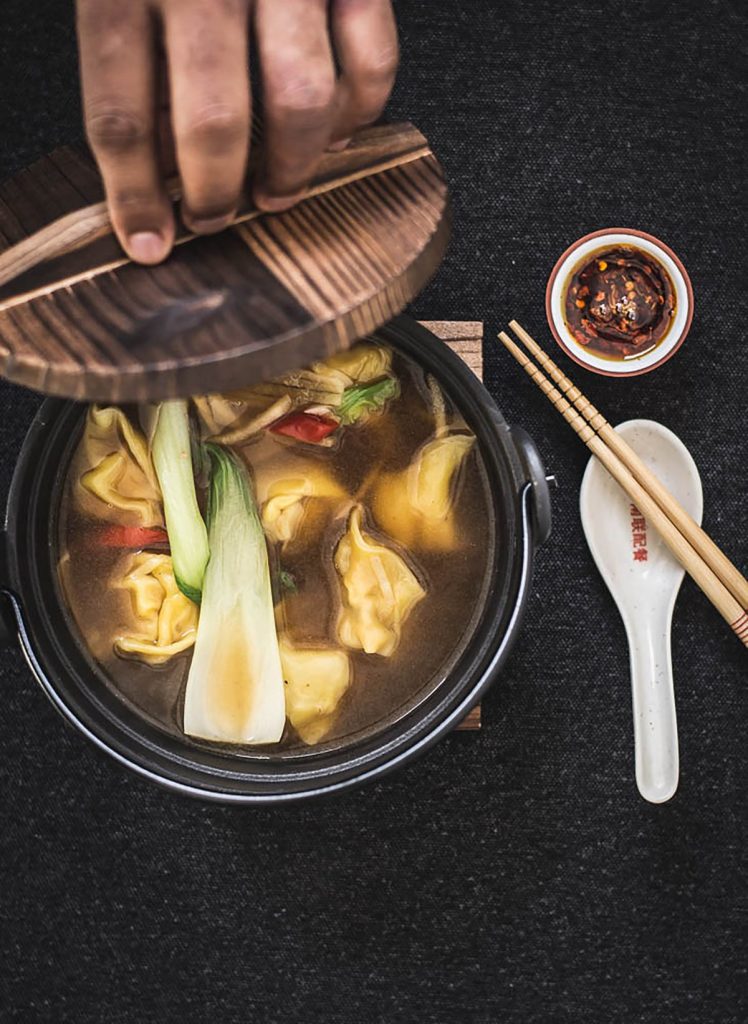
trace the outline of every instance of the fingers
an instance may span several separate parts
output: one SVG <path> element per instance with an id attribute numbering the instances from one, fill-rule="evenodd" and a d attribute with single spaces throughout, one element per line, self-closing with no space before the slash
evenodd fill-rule
<path id="1" fill-rule="evenodd" d="M 167 256 L 174 238 L 173 214 L 164 186 L 162 161 L 173 142 L 183 190 L 183 218 L 197 232 L 219 231 L 229 223 L 240 199 L 248 158 L 251 106 L 248 67 L 248 0 L 78 0 L 78 27 L 87 135 L 103 175 L 114 228 L 127 253 L 140 262 L 155 263 Z M 270 210 L 285 209 L 300 198 L 330 140 L 342 140 L 380 115 L 393 84 L 397 62 L 397 34 L 390 0 L 331 0 L 330 25 L 342 73 L 337 83 L 328 23 L 328 0 L 254 0 L 255 23 L 265 99 L 266 160 L 254 194 L 259 207 Z M 171 123 L 157 101 L 154 10 L 160 11 L 168 64 Z"/>
<path id="2" fill-rule="evenodd" d="M 248 156 L 250 127 L 250 93 L 248 63 L 248 3 L 244 0 L 180 0 L 164 6 L 164 29 L 169 68 L 172 122 L 177 161 L 183 185 L 182 216 L 188 226 L 198 232 L 218 232 L 227 225 L 236 209 L 244 181 Z"/>
<path id="3" fill-rule="evenodd" d="M 391 0 L 332 0 L 332 33 L 341 71 L 333 138 L 345 142 L 357 128 L 375 121 L 381 114 L 394 84 L 398 60 L 398 45 L 396 25 Z"/>
<path id="4" fill-rule="evenodd" d="M 299 199 L 331 137 L 335 95 L 335 68 L 328 31 L 327 3 L 323 0 L 255 0 L 255 30 L 262 75 L 265 119 L 266 162 L 255 190 L 255 199 L 259 207 L 266 210 L 286 209 Z"/>
<path id="5" fill-rule="evenodd" d="M 171 123 L 171 110 L 167 61 L 165 52 L 160 45 L 157 56 L 158 76 L 156 92 L 156 127 L 157 149 L 160 167 L 168 189 L 169 180 L 177 176 L 176 154 Z"/>
<path id="6" fill-rule="evenodd" d="M 156 263 L 165 258 L 171 248 L 174 232 L 172 209 L 163 187 L 156 151 L 154 90 L 155 82 L 153 27 L 148 6 L 139 0 L 78 0 L 78 28 L 84 111 L 87 136 L 102 173 L 113 227 L 122 245 L 132 258 L 143 263 Z"/>

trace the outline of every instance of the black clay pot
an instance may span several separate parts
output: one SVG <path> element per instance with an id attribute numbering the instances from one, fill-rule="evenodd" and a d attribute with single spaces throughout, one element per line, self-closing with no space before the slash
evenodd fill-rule
<path id="1" fill-rule="evenodd" d="M 486 525 L 486 559 L 490 562 L 483 608 L 472 633 L 446 678 L 397 711 L 390 720 L 349 741 L 275 755 L 213 748 L 167 734 L 139 714 L 110 687 L 88 653 L 64 605 L 57 575 L 58 516 L 62 483 L 82 427 L 85 407 L 69 402 L 47 399 L 33 422 L 18 461 L 9 497 L 0 570 L 4 627 L 8 642 L 18 641 L 39 684 L 64 717 L 103 750 L 139 774 L 179 792 L 214 800 L 239 803 L 272 803 L 323 794 L 357 785 L 407 762 L 455 727 L 497 678 L 518 631 L 530 586 L 534 550 L 550 533 L 550 503 L 544 472 L 534 445 L 524 431 L 508 427 L 484 387 L 448 347 L 413 321 L 402 316 L 377 333 L 382 339 L 412 357 L 437 378 L 477 436 L 492 495 L 495 521 Z"/>

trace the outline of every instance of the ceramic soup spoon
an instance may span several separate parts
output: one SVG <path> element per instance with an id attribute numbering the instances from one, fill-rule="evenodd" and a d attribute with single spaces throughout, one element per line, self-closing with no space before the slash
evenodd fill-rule
<path id="1" fill-rule="evenodd" d="M 677 789 L 679 770 L 678 742 L 670 640 L 673 609 L 685 572 L 628 497 L 597 460 L 592 457 L 585 472 L 580 497 L 582 524 L 595 562 L 618 607 L 625 626 L 630 652 L 634 726 L 636 781 L 641 795 L 650 802 L 661 803 L 671 798 Z M 657 422 L 640 419 L 623 422 L 616 429 L 700 525 L 703 503 L 701 482 L 693 458 L 677 436 Z"/>

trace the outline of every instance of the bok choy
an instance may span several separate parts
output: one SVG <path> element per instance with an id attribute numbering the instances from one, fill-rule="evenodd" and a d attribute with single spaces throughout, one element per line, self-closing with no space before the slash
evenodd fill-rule
<path id="1" fill-rule="evenodd" d="M 165 519 L 169 539 L 176 582 L 180 590 L 193 601 L 200 603 L 204 575 L 209 556 L 207 531 L 197 501 L 194 478 L 190 429 L 187 402 L 183 400 L 164 401 L 157 409 L 155 428 L 152 435 L 152 457 L 163 498 Z"/>
<path id="2" fill-rule="evenodd" d="M 352 424 L 364 418 L 371 413 L 380 411 L 388 401 L 399 395 L 399 383 L 394 377 L 385 377 L 379 380 L 360 384 L 355 384 L 344 391 L 339 405 L 336 411 L 343 424 Z"/>
<path id="3" fill-rule="evenodd" d="M 266 542 L 247 472 L 242 463 L 228 450 L 212 444 L 206 446 L 212 463 L 208 511 L 210 558 L 204 578 L 203 598 L 195 646 L 185 694 L 184 731 L 190 735 L 221 742 L 251 744 L 278 742 L 283 732 L 286 717 L 284 685 L 274 613 Z"/>

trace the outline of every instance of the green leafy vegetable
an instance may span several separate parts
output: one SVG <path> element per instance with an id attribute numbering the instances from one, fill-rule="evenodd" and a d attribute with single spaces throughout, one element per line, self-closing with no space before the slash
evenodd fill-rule
<path id="1" fill-rule="evenodd" d="M 294 408 L 311 405 L 325 406 L 333 410 L 337 409 L 346 391 L 353 386 L 379 381 L 391 374 L 392 353 L 389 348 L 371 341 L 357 343 L 352 348 L 337 353 L 325 361 L 315 363 L 310 367 L 291 372 L 276 380 L 233 392 L 229 398 L 249 403 L 250 408 L 264 408 L 268 401 L 285 395 L 291 398 Z"/>
<path id="2" fill-rule="evenodd" d="M 390 377 L 386 377 L 377 381 L 354 385 L 346 389 L 336 411 L 343 424 L 353 424 L 370 413 L 381 410 L 388 401 L 399 394 L 399 385 L 397 379 Z"/>
<path id="3" fill-rule="evenodd" d="M 295 576 L 289 571 L 281 569 L 278 574 L 279 582 L 282 590 L 289 593 L 294 594 L 298 592 L 298 585 Z"/>
<path id="4" fill-rule="evenodd" d="M 274 605 L 278 605 L 284 596 L 298 593 L 298 585 L 295 577 L 292 573 L 277 566 L 271 566 L 271 586 Z"/>
<path id="5" fill-rule="evenodd" d="M 208 448 L 212 462 L 208 515 L 210 558 L 204 580 L 203 599 L 195 646 L 185 694 L 184 729 L 187 734 L 221 742 L 249 744 L 272 743 L 280 740 L 285 724 L 285 693 L 276 628 L 266 542 L 246 469 L 230 451 L 211 443 Z"/>
<path id="6" fill-rule="evenodd" d="M 159 408 L 152 440 L 152 456 L 163 498 L 165 519 L 171 550 L 176 581 L 181 591 L 193 601 L 200 603 L 204 575 L 209 556 L 207 531 L 199 509 L 196 495 L 193 468 L 192 447 L 187 402 L 183 400 L 163 402 Z"/>

